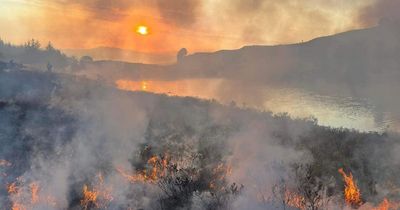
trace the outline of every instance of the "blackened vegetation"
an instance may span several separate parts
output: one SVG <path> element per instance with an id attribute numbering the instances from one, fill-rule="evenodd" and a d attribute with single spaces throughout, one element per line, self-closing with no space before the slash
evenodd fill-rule
<path id="1" fill-rule="evenodd" d="M 151 203 L 157 203 L 155 209 L 188 209 L 200 205 L 202 209 L 228 209 L 247 187 L 240 184 L 229 181 L 229 162 L 226 158 L 233 154 L 228 141 L 241 128 L 240 119 L 253 117 L 262 122 L 271 122 L 272 138 L 272 142 L 285 148 L 292 148 L 298 151 L 307 151 L 312 157 L 312 161 L 306 164 L 299 163 L 289 166 L 287 170 L 291 171 L 293 176 L 276 184 L 274 194 L 281 199 L 282 206 L 286 207 L 290 204 L 285 195 L 288 190 L 302 197 L 300 205 L 309 209 L 324 209 L 326 198 L 342 196 L 344 182 L 337 171 L 339 167 L 351 172 L 357 180 L 364 201 L 380 201 L 377 197 L 378 187 L 400 186 L 400 162 L 392 159 L 396 147 L 400 146 L 400 137 L 394 133 L 363 133 L 346 129 L 336 129 L 318 126 L 314 121 L 302 120 L 293 120 L 284 115 L 276 116 L 252 110 L 245 110 L 234 107 L 224 107 L 214 102 L 187 98 L 169 97 L 142 93 L 122 94 L 126 97 L 141 99 L 148 97 L 157 99 L 155 107 L 146 114 L 150 117 L 144 138 L 144 142 L 136 151 L 132 151 L 131 165 L 133 170 L 139 171 L 146 170 L 155 165 L 165 170 L 152 183 L 159 189 L 158 197 L 151 197 Z M 39 73 L 16 68 L 5 71 L 9 64 L 0 63 L 3 68 L 0 72 L 0 153 L 0 159 L 8 160 L 13 163 L 13 167 L 0 169 L 10 176 L 1 179 L 0 202 L 5 204 L 8 199 L 4 186 L 31 169 L 31 158 L 38 155 L 51 159 L 57 159 L 60 152 L 55 150 L 68 144 L 80 128 L 79 116 L 51 104 L 50 99 L 60 88 L 59 75 L 54 73 Z M 69 197 L 69 208 L 79 209 L 79 203 L 82 198 L 82 185 L 91 181 L 95 172 L 102 171 L 105 177 L 114 170 L 109 160 L 99 154 L 98 162 L 91 171 L 80 179 L 76 174 L 70 176 Z M 211 120 L 212 110 L 225 111 L 227 120 L 222 123 Z M 387 198 L 396 198 L 397 194 L 388 192 Z M 302 128 L 293 136 L 293 127 Z M 157 157 L 156 161 L 149 165 L 151 157 Z M 100 83 L 90 83 L 95 89 Z M 78 97 L 85 97 L 89 94 L 85 92 Z"/>
<path id="2" fill-rule="evenodd" d="M 190 127 L 182 125 L 181 122 L 174 122 L 172 117 L 160 118 L 154 114 L 154 119 L 164 119 L 163 124 L 152 122 L 149 125 L 146 137 L 147 141 L 136 154 L 141 154 L 132 159 L 133 168 L 140 172 L 149 168 L 149 159 L 156 157 L 156 162 L 152 163 L 150 167 L 163 168 L 164 170 L 155 182 L 161 191 L 160 196 L 158 200 L 160 209 L 174 209 L 178 208 L 191 209 L 193 205 L 201 206 L 201 209 L 226 209 L 240 193 L 244 186 L 236 183 L 229 183 L 227 179 L 228 178 L 230 169 L 226 162 L 226 147 L 225 143 L 230 129 L 215 125 L 204 128 L 200 135 Z M 194 200 L 200 200 L 196 204 L 193 204 Z M 170 129 L 165 129 L 166 125 Z"/>
<path id="3" fill-rule="evenodd" d="M 0 203 L 6 203 L 7 193 L 6 188 L 4 184 L 14 182 L 16 177 L 23 175 L 27 171 L 32 170 L 32 158 L 40 154 L 41 158 L 52 159 L 57 159 L 56 149 L 64 147 L 72 138 L 76 129 L 75 121 L 73 117 L 56 108 L 52 108 L 45 105 L 32 102 L 4 101 L 0 101 L 0 159 L 12 161 L 12 167 L 4 167 L 0 169 L 0 173 L 8 175 L 2 177 L 0 192 Z"/>

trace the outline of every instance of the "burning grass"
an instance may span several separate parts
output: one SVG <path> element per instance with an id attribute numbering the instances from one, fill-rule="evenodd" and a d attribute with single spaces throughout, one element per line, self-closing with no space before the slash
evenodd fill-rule
<path id="1" fill-rule="evenodd" d="M 361 194 L 359 189 L 353 178 L 353 177 L 352 173 L 349 173 L 349 175 L 346 174 L 342 168 L 341 167 L 338 171 L 343 177 L 345 183 L 344 194 L 344 198 L 347 204 L 353 207 L 360 207 L 362 204 Z"/>

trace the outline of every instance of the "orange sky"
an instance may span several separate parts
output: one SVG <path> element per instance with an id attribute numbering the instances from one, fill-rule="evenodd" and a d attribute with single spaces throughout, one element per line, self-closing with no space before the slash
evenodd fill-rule
<path id="1" fill-rule="evenodd" d="M 140 1 L 118 0 L 112 1 L 102 0 L 3 0 L 0 6 L 0 38 L 15 43 L 20 44 L 31 38 L 35 38 L 45 43 L 51 40 L 57 48 L 92 48 L 102 46 L 123 48 L 146 52 L 175 52 L 184 46 L 191 51 L 209 51 L 221 49 L 230 49 L 252 44 L 275 44 L 299 42 L 308 40 L 318 36 L 327 35 L 360 27 L 360 23 L 356 19 L 359 10 L 374 0 L 278 0 L 167 0 L 168 4 L 162 3 L 166 0 L 152 0 Z M 134 32 L 137 25 L 147 25 L 150 30 L 149 36 L 142 36 Z"/>

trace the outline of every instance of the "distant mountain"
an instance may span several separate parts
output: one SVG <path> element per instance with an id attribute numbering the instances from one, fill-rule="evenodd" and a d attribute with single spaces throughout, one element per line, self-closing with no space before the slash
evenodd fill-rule
<path id="1" fill-rule="evenodd" d="M 141 63 L 153 63 L 160 64 L 173 63 L 175 60 L 175 52 L 167 53 L 148 53 L 129 50 L 125 49 L 106 47 L 97 47 L 99 48 L 85 49 L 63 49 L 62 51 L 66 53 L 67 55 L 72 56 L 79 57 L 87 55 L 92 57 L 97 60 L 114 60 L 130 62 Z"/>
<path id="2" fill-rule="evenodd" d="M 382 73 L 391 73 L 390 80 L 395 76 L 400 76 L 399 68 L 400 64 L 400 23 L 388 22 L 372 28 L 351 31 L 329 36 L 314 39 L 307 42 L 294 44 L 273 46 L 246 46 L 241 49 L 202 53 L 195 53 L 184 57 L 177 63 L 158 66 L 169 79 L 174 78 L 178 79 L 185 78 L 220 78 L 255 82 L 263 84 L 280 84 L 284 83 L 299 84 L 313 84 L 329 82 L 359 84 L 368 84 L 368 79 L 372 76 L 382 76 Z M 139 66 L 121 62 L 119 66 L 128 74 L 134 70 L 135 74 L 142 74 L 151 77 L 153 76 L 160 80 L 159 75 L 152 75 L 150 71 L 154 65 L 143 65 Z M 118 49 L 99 48 L 87 51 L 99 52 L 126 52 Z M 151 54 L 142 54 L 138 53 L 136 57 L 145 56 L 154 56 Z M 175 56 L 166 56 L 169 60 L 174 62 Z M 96 66 L 106 65 L 107 61 L 103 61 Z M 137 60 L 132 63 L 145 63 Z M 161 62 L 153 62 L 158 65 Z"/>
<path id="3" fill-rule="evenodd" d="M 361 99 L 367 99 L 379 113 L 389 112 L 395 119 L 400 119 L 400 112 L 398 108 L 400 104 L 400 100 L 397 96 L 400 91 L 400 23 L 396 22 L 384 22 L 375 27 L 347 32 L 315 39 L 307 42 L 295 44 L 274 46 L 247 46 L 237 50 L 224 50 L 212 53 L 197 53 L 186 57 L 177 64 L 174 71 L 180 76 L 203 78 L 221 78 L 240 82 L 236 89 L 230 92 L 250 97 L 265 86 L 280 88 L 289 88 L 302 89 L 312 93 L 327 96 L 337 96 Z M 249 85 L 257 86 L 251 90 L 245 89 Z M 382 118 L 381 114 L 377 114 L 376 119 Z"/>
<path id="4" fill-rule="evenodd" d="M 295 44 L 274 46 L 247 46 L 237 50 L 223 50 L 212 53 L 196 53 L 186 57 L 176 66 L 183 72 L 188 72 L 192 75 L 202 77 L 219 77 L 240 80 L 247 80 L 260 83 L 281 83 L 312 84 L 331 82 L 338 84 L 369 84 L 371 77 L 377 76 L 381 77 L 383 73 L 390 73 L 389 81 L 394 77 L 400 78 L 400 24 L 390 22 L 371 28 L 351 31 L 330 36 L 318 38 L 307 42 Z"/>

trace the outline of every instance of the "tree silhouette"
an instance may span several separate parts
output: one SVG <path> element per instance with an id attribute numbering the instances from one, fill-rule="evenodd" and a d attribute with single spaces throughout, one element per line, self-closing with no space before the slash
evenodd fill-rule
<path id="1" fill-rule="evenodd" d="M 24 48 L 28 49 L 29 50 L 36 50 L 40 49 L 41 44 L 40 43 L 38 40 L 32 39 L 30 40 L 29 40 L 24 44 Z"/>
<path id="2" fill-rule="evenodd" d="M 179 50 L 177 54 L 177 62 L 180 63 L 178 62 L 182 61 L 182 59 L 186 56 L 188 52 L 186 48 L 183 48 Z"/>

